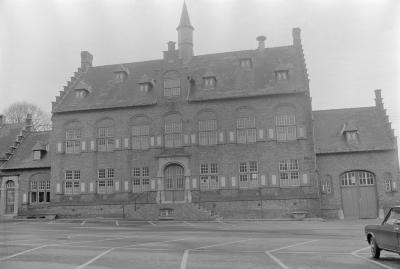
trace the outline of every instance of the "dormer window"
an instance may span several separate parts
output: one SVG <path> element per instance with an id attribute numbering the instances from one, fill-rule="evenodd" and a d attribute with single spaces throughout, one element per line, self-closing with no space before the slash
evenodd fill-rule
<path id="1" fill-rule="evenodd" d="M 146 74 L 144 74 L 138 83 L 139 85 L 139 91 L 142 93 L 146 93 L 150 91 L 151 87 L 152 87 L 154 82 L 150 80 Z"/>
<path id="2" fill-rule="evenodd" d="M 354 120 L 348 120 L 347 123 L 344 124 L 341 132 L 345 137 L 347 143 L 352 144 L 357 144 L 358 142 L 358 128 L 357 128 L 355 123 Z"/>
<path id="3" fill-rule="evenodd" d="M 33 160 L 40 160 L 41 158 L 41 151 L 39 150 L 34 150 L 33 153 Z"/>
<path id="4" fill-rule="evenodd" d="M 33 153 L 33 160 L 40 160 L 43 156 L 43 155 L 47 150 L 47 145 L 43 144 L 42 142 L 38 141 L 34 146 L 32 149 Z"/>
<path id="5" fill-rule="evenodd" d="M 249 58 L 244 58 L 239 60 L 240 62 L 240 67 L 244 69 L 248 69 L 252 68 L 252 60 Z"/>
<path id="6" fill-rule="evenodd" d="M 119 66 L 115 71 L 114 69 L 115 78 L 116 82 L 120 83 L 124 82 L 127 78 L 129 74 L 129 69 L 128 69 L 123 66 Z"/>
<path id="7" fill-rule="evenodd" d="M 77 90 L 75 91 L 76 97 L 77 98 L 81 99 L 85 98 L 88 94 L 88 91 L 84 90 L 80 89 L 82 90 Z"/>
<path id="8" fill-rule="evenodd" d="M 207 89 L 214 89 L 216 85 L 216 78 L 214 77 L 207 77 L 203 78 L 204 80 L 204 88 Z"/>
<path id="9" fill-rule="evenodd" d="M 288 74 L 288 70 L 277 70 L 279 71 L 275 71 L 275 76 L 277 81 L 287 81 L 289 77 Z"/>
<path id="10" fill-rule="evenodd" d="M 349 143 L 356 143 L 358 142 L 358 138 L 357 131 L 349 131 L 344 133 L 346 133 L 346 141 Z"/>
<path id="11" fill-rule="evenodd" d="M 89 85 L 82 81 L 78 81 L 80 82 L 75 86 L 74 91 L 75 89 L 75 94 L 76 98 L 80 99 L 84 98 L 89 94 L 91 87 Z"/>

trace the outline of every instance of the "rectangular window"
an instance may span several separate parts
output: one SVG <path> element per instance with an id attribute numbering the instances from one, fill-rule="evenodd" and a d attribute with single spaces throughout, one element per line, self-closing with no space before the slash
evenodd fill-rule
<path id="1" fill-rule="evenodd" d="M 283 187 L 287 187 L 300 186 L 300 178 L 299 165 L 298 160 L 294 159 L 289 159 L 291 160 L 283 160 L 279 161 L 278 165 L 280 174 L 280 186 Z"/>
<path id="2" fill-rule="evenodd" d="M 148 149 L 149 147 L 149 126 L 147 125 L 144 125 L 140 126 L 133 126 L 132 129 L 132 149 Z"/>
<path id="3" fill-rule="evenodd" d="M 180 96 L 180 90 L 181 92 L 180 84 L 180 80 L 178 79 L 164 79 L 164 96 L 167 97 L 171 97 Z"/>
<path id="4" fill-rule="evenodd" d="M 113 151 L 114 147 L 114 142 L 113 129 L 110 127 L 99 127 L 97 131 L 97 150 L 102 152 Z"/>
<path id="5" fill-rule="evenodd" d="M 40 150 L 36 150 L 34 151 L 33 152 L 33 160 L 40 160 L 41 158 L 41 151 Z"/>
<path id="6" fill-rule="evenodd" d="M 80 142 L 81 136 L 81 130 L 79 129 L 69 129 L 67 130 L 66 131 L 66 140 L 65 144 L 66 148 L 66 153 L 80 153 L 81 149 L 81 140 Z"/>
<path id="7" fill-rule="evenodd" d="M 219 188 L 218 173 L 218 168 L 217 163 L 204 163 L 200 165 L 200 189 L 203 190 L 212 190 L 217 189 Z"/>
<path id="8" fill-rule="evenodd" d="M 177 147 L 181 147 L 182 145 L 182 136 L 183 138 L 182 131 L 182 123 L 181 121 L 179 122 L 166 122 L 164 132 L 165 130 L 165 147 L 170 148 Z"/>
<path id="9" fill-rule="evenodd" d="M 200 120 L 198 124 L 199 132 L 199 144 L 202 145 L 216 145 L 217 143 L 217 122 L 214 118 L 209 120 Z"/>
<path id="10" fill-rule="evenodd" d="M 258 163 L 255 161 L 250 161 L 246 162 L 240 162 L 239 165 L 239 187 L 242 188 L 255 188 L 259 186 L 258 167 Z"/>
<path id="11" fill-rule="evenodd" d="M 39 181 L 31 181 L 30 184 L 30 204 L 46 203 L 50 202 L 50 181 L 48 180 L 41 180 Z"/>
<path id="12" fill-rule="evenodd" d="M 247 117 L 237 118 L 237 143 L 255 143 L 256 141 L 256 134 L 255 117 L 251 116 Z"/>
<path id="13" fill-rule="evenodd" d="M 288 70 L 278 70 L 280 71 L 275 71 L 275 76 L 277 81 L 287 81 L 289 76 L 288 75 Z"/>
<path id="14" fill-rule="evenodd" d="M 80 184 L 79 181 L 81 177 L 80 174 L 80 170 L 67 170 L 65 171 L 64 194 L 76 194 L 80 193 L 80 189 L 79 188 Z"/>
<path id="15" fill-rule="evenodd" d="M 244 59 L 240 59 L 240 67 L 244 69 L 248 69 L 252 67 L 252 62 L 250 58 L 242 58 Z"/>
<path id="16" fill-rule="evenodd" d="M 98 169 L 98 193 L 102 193 L 102 194 L 106 193 L 110 193 L 114 192 L 114 179 L 113 179 L 115 174 L 114 172 L 114 168 L 100 168 L 102 169 Z"/>
<path id="17" fill-rule="evenodd" d="M 282 142 L 283 141 L 289 141 L 296 140 L 297 136 L 296 135 L 295 115 L 294 114 L 291 114 L 287 115 L 278 115 L 275 120 L 276 122 L 276 128 L 277 140 Z"/>
<path id="18" fill-rule="evenodd" d="M 132 182 L 133 192 L 141 192 L 150 191 L 150 184 L 149 171 L 149 167 L 134 167 L 132 171 Z"/>

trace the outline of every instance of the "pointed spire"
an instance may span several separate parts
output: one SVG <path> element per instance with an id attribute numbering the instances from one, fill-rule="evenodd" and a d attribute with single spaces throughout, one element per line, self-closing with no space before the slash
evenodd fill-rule
<path id="1" fill-rule="evenodd" d="M 178 30 L 182 27 L 188 27 L 192 28 L 193 31 L 194 29 L 194 28 L 191 24 L 187 9 L 186 4 L 185 2 L 184 2 L 181 15 L 180 21 L 178 26 L 177 29 Z"/>

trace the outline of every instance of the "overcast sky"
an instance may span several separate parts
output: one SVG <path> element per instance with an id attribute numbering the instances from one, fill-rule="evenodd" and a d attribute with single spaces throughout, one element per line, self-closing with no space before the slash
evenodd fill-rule
<path id="1" fill-rule="evenodd" d="M 281 0 L 186 0 L 191 21 L 194 28 L 194 49 L 196 55 L 230 51 L 252 49 L 257 47 L 256 36 L 265 34 L 267 47 L 283 46 L 292 44 L 291 28 L 300 27 L 302 31 L 302 40 L 309 76 L 314 110 L 367 106 L 374 106 L 374 89 L 380 88 L 388 114 L 399 136 L 400 125 L 400 0 L 299 0 L 295 1 Z M 51 102 L 80 65 L 80 51 L 88 49 L 94 56 L 94 65 L 102 65 L 159 59 L 169 40 L 177 41 L 176 29 L 184 0 L 0 0 L 0 113 L 11 103 L 22 100 L 34 103 L 50 113 Z"/>

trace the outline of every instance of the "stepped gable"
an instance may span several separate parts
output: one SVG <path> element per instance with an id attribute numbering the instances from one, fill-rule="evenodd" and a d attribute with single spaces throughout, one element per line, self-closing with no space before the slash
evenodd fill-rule
<path id="1" fill-rule="evenodd" d="M 9 157 L 16 146 L 15 142 L 20 140 L 18 139 L 19 135 L 23 133 L 22 132 L 24 128 L 24 124 L 11 124 L 5 123 L 0 126 L 0 161 L 4 161 L 8 160 Z"/>
<path id="2" fill-rule="evenodd" d="M 387 123 L 383 121 L 379 111 L 374 107 L 362 107 L 358 108 L 339 109 L 327 110 L 313 111 L 315 127 L 316 154 L 347 152 L 367 151 L 380 150 L 394 150 L 395 146 L 391 133 L 387 127 Z M 347 143 L 342 131 L 347 128 L 358 131 L 358 144 Z"/>
<path id="3" fill-rule="evenodd" d="M 3 170 L 21 169 L 42 168 L 50 168 L 50 153 L 46 150 L 46 146 L 49 142 L 50 131 L 44 131 L 42 132 L 31 132 L 25 135 L 23 142 L 16 150 L 10 159 L 2 167 Z M 41 160 L 33 160 L 33 152 L 34 148 L 35 150 L 39 149 L 43 152 Z M 37 147 L 40 146 L 40 148 Z"/>

